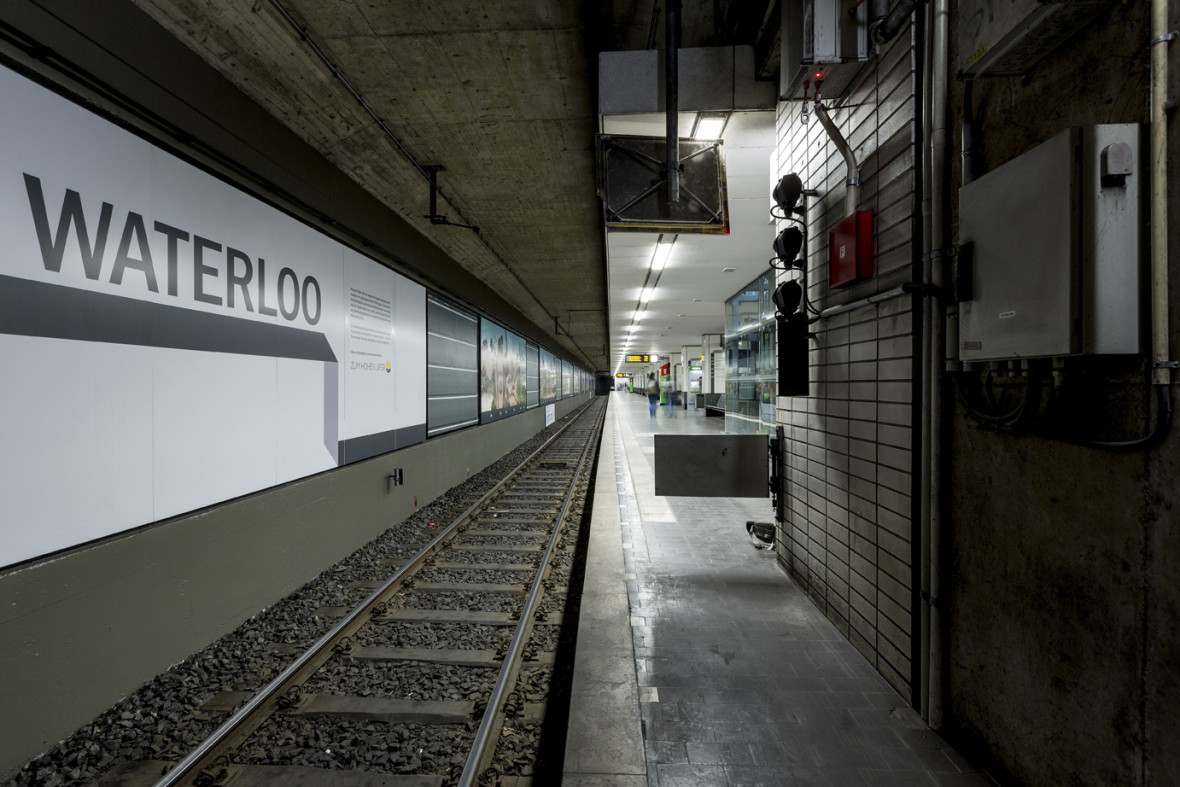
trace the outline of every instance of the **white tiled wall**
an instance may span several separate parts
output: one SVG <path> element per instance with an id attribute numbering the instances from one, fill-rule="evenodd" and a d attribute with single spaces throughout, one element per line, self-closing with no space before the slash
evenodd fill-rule
<path id="1" fill-rule="evenodd" d="M 915 355 L 912 298 L 907 295 L 814 323 L 810 354 L 811 396 L 778 398 L 778 421 L 785 426 L 785 514 L 776 548 L 779 560 L 835 624 L 904 696 L 910 697 L 911 655 L 911 513 L 913 372 Z M 845 96 L 829 103 L 832 117 L 854 150 L 862 178 L 859 208 L 875 211 L 874 278 L 848 288 L 830 291 L 827 285 L 827 232 L 844 214 L 845 163 L 815 117 L 803 125 L 800 102 L 780 103 L 778 122 L 778 176 L 793 171 L 821 194 L 811 199 L 807 216 L 809 297 L 819 309 L 856 300 L 913 280 L 914 144 L 916 98 L 911 34 L 906 30 L 864 68 Z"/>

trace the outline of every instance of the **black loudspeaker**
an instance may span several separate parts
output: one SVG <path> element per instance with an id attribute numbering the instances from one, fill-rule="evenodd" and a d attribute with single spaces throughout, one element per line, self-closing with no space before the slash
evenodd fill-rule
<path id="1" fill-rule="evenodd" d="M 785 267 L 802 267 L 802 261 L 795 260 L 803 245 L 803 233 L 797 227 L 788 227 L 781 232 L 773 243 L 772 247 L 778 260 L 783 263 Z"/>
<path id="2" fill-rule="evenodd" d="M 797 310 L 802 299 L 803 292 L 800 283 L 796 280 L 789 280 L 780 283 L 772 293 L 772 302 L 776 305 L 777 316 L 780 320 Z"/>
<path id="3" fill-rule="evenodd" d="M 809 371 L 808 320 L 804 313 L 794 313 L 786 316 L 779 315 L 777 321 L 777 357 L 778 386 L 777 395 L 782 396 L 809 396 Z"/>
<path id="4" fill-rule="evenodd" d="M 772 195 L 777 205 L 785 214 L 790 212 L 797 204 L 803 190 L 803 185 L 798 173 L 789 173 L 781 178 L 772 191 Z"/>

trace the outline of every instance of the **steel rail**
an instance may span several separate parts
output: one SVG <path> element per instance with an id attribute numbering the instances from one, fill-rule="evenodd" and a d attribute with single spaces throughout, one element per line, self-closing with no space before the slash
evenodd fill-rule
<path id="1" fill-rule="evenodd" d="M 491 694 L 465 766 L 458 783 L 459 787 L 471 787 L 476 784 L 479 776 L 490 764 L 504 719 L 503 710 L 508 695 L 515 685 L 525 644 L 532 632 L 535 614 L 541 600 L 546 569 L 549 565 L 567 515 L 577 491 L 579 479 L 595 444 L 594 437 L 600 433 L 605 416 L 605 407 L 598 416 L 584 447 L 546 549 L 540 562 L 530 593 L 526 599 L 521 621 L 506 652 L 500 674 Z"/>
<path id="2" fill-rule="evenodd" d="M 414 555 L 386 581 L 276 677 L 155 783 L 155 787 L 172 787 L 217 757 L 234 734 L 246 724 L 263 706 L 289 687 L 296 677 L 318 657 L 326 654 L 329 658 L 331 647 L 340 639 L 360 626 L 352 627 L 394 587 L 432 555 L 453 532 L 538 456 L 575 424 L 589 407 L 589 402 L 567 423 L 520 463 L 507 475 Z"/>

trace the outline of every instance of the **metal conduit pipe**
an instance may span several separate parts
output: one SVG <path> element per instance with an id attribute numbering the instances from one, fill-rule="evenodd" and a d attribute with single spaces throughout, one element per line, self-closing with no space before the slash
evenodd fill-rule
<path id="1" fill-rule="evenodd" d="M 868 21 L 870 36 L 885 20 L 889 14 L 889 0 L 868 0 Z"/>
<path id="2" fill-rule="evenodd" d="M 859 202 L 859 189 L 860 185 L 859 168 L 849 145 L 831 119 L 826 107 L 817 102 L 815 106 L 815 112 L 828 135 L 844 158 L 847 170 L 845 202 L 845 215 L 849 216 L 856 212 Z"/>
<path id="3" fill-rule="evenodd" d="M 946 257 L 947 227 L 946 215 L 947 145 L 947 122 L 949 51 L 949 0 L 933 0 L 929 8 L 929 125 L 929 248 L 924 258 L 926 262 L 925 282 L 931 295 L 928 301 L 929 341 L 925 343 L 926 397 L 929 415 L 925 424 L 925 444 L 929 475 L 927 499 L 922 501 L 925 513 L 923 524 L 925 543 L 923 591 L 926 603 L 922 618 L 927 627 L 922 640 L 926 641 L 923 715 L 931 729 L 940 729 L 943 721 L 942 683 L 943 639 L 940 608 L 942 513 L 943 483 L 942 476 L 944 343 L 945 339 L 945 304 L 941 297 L 944 285 L 943 262 Z"/>
<path id="4" fill-rule="evenodd" d="M 843 313 L 885 301 L 918 291 L 922 288 L 907 283 L 846 304 L 830 307 L 821 311 L 818 318 L 822 320 L 827 319 Z"/>
<path id="5" fill-rule="evenodd" d="M 1168 68 L 1168 42 L 1176 35 L 1168 31 L 1168 0 L 1152 0 L 1150 9 L 1151 21 L 1151 66 L 1150 149 L 1151 180 L 1150 184 L 1152 341 L 1153 362 L 1152 381 L 1156 386 L 1170 386 L 1172 378 L 1171 360 L 1169 350 L 1169 323 L 1167 234 L 1168 228 L 1167 171 L 1167 127 L 1166 106 L 1169 77 Z"/>
<path id="6" fill-rule="evenodd" d="M 665 79 L 666 101 L 666 177 L 668 202 L 675 205 L 680 199 L 679 158 L 678 80 L 678 51 L 680 32 L 680 0 L 668 0 L 666 8 L 666 75 Z"/>
<path id="7" fill-rule="evenodd" d="M 922 136 L 919 145 L 921 164 L 920 194 L 922 233 L 919 280 L 928 293 L 922 301 L 920 357 L 917 366 L 921 369 L 919 434 L 918 449 L 920 456 L 917 532 L 916 567 L 919 619 L 918 643 L 912 658 L 918 661 L 913 691 L 916 707 L 925 719 L 927 712 L 927 682 L 930 626 L 929 621 L 928 587 L 931 462 L 929 432 L 931 409 L 929 376 L 932 326 L 935 299 L 930 291 L 929 252 L 932 247 L 930 233 L 930 204 L 931 182 L 928 141 L 929 137 L 931 92 L 929 82 L 930 30 L 927 10 L 923 25 L 924 34 L 920 41 L 923 86 L 921 98 Z"/>

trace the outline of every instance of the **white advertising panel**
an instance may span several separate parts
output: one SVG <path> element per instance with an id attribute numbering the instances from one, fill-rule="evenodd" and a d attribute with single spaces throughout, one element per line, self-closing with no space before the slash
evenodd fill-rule
<path id="1" fill-rule="evenodd" d="M 341 424 L 341 463 L 356 461 L 422 441 L 425 435 L 425 289 L 350 249 L 344 249 L 344 354 L 340 388 L 343 418 Z"/>
<path id="2" fill-rule="evenodd" d="M 4 252 L 0 259 L 0 447 L 0 567 L 20 562 L 422 440 L 425 432 L 425 290 L 294 219 L 7 69 L 0 69 L 0 231 Z M 350 366 L 362 359 L 377 369 Z"/>

